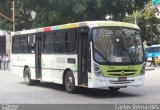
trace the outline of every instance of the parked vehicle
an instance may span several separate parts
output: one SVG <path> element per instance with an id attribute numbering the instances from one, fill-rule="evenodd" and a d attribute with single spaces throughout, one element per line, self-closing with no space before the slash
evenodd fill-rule
<path id="1" fill-rule="evenodd" d="M 153 45 L 146 48 L 145 52 L 146 54 L 145 53 L 147 60 L 148 61 L 150 61 L 148 62 L 152 61 L 152 57 L 153 53 L 156 60 L 157 63 L 160 63 L 160 44 L 156 45 Z"/>

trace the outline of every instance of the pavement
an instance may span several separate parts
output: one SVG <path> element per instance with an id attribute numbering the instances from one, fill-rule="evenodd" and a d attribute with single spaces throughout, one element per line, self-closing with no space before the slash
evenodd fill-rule
<path id="1" fill-rule="evenodd" d="M 3 103 L 16 104 L 118 104 L 153 104 L 160 103 L 160 66 L 154 67 L 148 67 L 149 63 L 148 62 L 146 68 L 145 81 L 144 86 L 136 87 L 131 87 L 119 89 L 121 90 L 117 92 L 110 92 L 109 90 L 89 89 L 84 89 L 86 88 L 81 89 L 79 93 L 75 94 L 71 94 L 67 93 L 62 85 L 55 84 L 51 83 L 41 82 L 41 84 L 40 85 L 32 86 L 26 86 L 24 83 L 24 79 L 14 74 L 7 70 L 6 71 L 0 70 L 0 103 L 5 104 Z"/>
<path id="2" fill-rule="evenodd" d="M 151 62 L 147 62 L 146 65 L 145 69 L 146 71 L 151 70 L 160 69 L 160 66 L 158 65 L 156 65 L 156 67 L 153 65 L 149 66 Z"/>

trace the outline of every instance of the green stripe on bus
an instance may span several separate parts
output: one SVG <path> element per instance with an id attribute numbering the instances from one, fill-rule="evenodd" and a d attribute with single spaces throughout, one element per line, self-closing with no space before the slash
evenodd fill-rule
<path id="1" fill-rule="evenodd" d="M 115 74 L 122 74 L 122 72 L 126 73 L 124 74 L 135 73 L 131 75 L 126 75 L 126 77 L 129 76 L 127 77 L 132 77 L 139 76 L 141 73 L 141 69 L 142 71 L 143 64 L 139 64 L 141 65 L 135 65 L 121 66 L 113 66 L 99 65 L 100 68 L 103 73 L 104 76 L 107 77 L 119 77 L 119 76 Z"/>

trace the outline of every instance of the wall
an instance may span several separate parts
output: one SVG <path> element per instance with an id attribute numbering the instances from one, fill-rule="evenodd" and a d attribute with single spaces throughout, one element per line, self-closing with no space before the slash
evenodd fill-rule
<path id="1" fill-rule="evenodd" d="M 1 56 L 3 54 L 8 54 L 10 57 L 10 51 L 11 47 L 10 49 L 11 45 L 10 47 L 11 43 L 10 41 L 12 40 L 10 40 L 11 36 L 7 31 L 4 31 L 0 30 L 0 52 Z"/>

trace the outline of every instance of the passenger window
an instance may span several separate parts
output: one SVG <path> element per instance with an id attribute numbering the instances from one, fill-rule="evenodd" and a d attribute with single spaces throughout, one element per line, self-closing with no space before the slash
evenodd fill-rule
<path id="1" fill-rule="evenodd" d="M 65 53 L 76 53 L 77 47 L 77 32 L 75 31 L 67 31 L 65 34 Z"/>
<path id="2" fill-rule="evenodd" d="M 18 53 L 19 51 L 19 45 L 18 47 L 19 43 L 19 37 L 18 36 L 14 36 L 12 40 L 12 53 Z"/>
<path id="3" fill-rule="evenodd" d="M 46 53 L 52 53 L 52 49 L 53 37 L 51 32 L 47 33 L 45 33 L 43 37 L 43 52 Z"/>
<path id="4" fill-rule="evenodd" d="M 25 36 L 20 36 L 19 39 L 19 53 L 26 53 L 27 51 L 27 37 Z"/>
<path id="5" fill-rule="evenodd" d="M 27 48 L 27 53 L 35 53 L 35 35 L 33 33 L 32 35 L 28 35 L 28 39 Z"/>
<path id="6" fill-rule="evenodd" d="M 53 53 L 64 53 L 64 40 L 65 42 L 64 32 L 62 31 L 57 31 L 59 32 L 55 32 L 53 36 Z"/>

